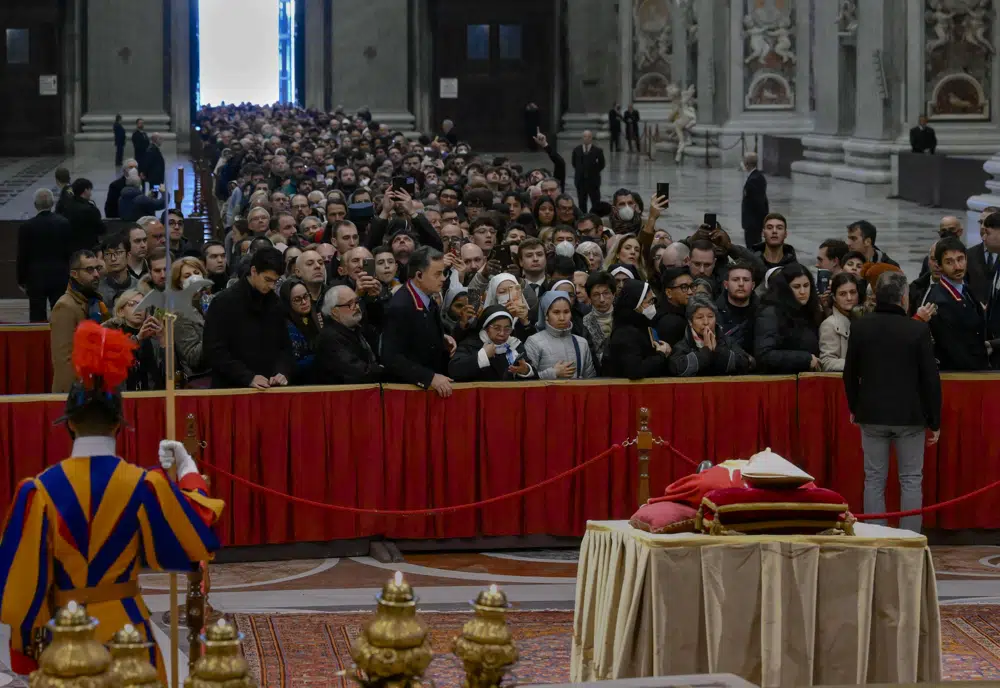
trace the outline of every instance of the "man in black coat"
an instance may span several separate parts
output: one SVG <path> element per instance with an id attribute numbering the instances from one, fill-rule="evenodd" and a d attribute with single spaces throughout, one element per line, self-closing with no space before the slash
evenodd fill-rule
<path id="1" fill-rule="evenodd" d="M 992 271 L 1000 257 L 1000 250 L 996 247 L 988 250 L 985 239 L 987 233 L 986 222 L 988 218 L 998 212 L 997 207 L 989 206 L 982 210 L 979 217 L 979 231 L 982 242 L 968 249 L 967 279 L 973 294 L 980 303 L 986 304 L 990 295 Z"/>
<path id="2" fill-rule="evenodd" d="M 911 128 L 909 135 L 912 153 L 927 153 L 934 154 L 936 149 L 937 143 L 936 135 L 934 129 L 928 126 L 928 120 L 926 116 L 920 116 L 918 120 L 918 126 Z"/>
<path id="3" fill-rule="evenodd" d="M 956 237 L 946 237 L 937 242 L 935 257 L 942 271 L 940 281 L 933 286 L 926 301 L 937 306 L 937 312 L 931 320 L 930 326 L 934 339 L 935 354 L 941 371 L 981 371 L 989 368 L 986 344 L 985 316 L 983 306 L 972 293 L 965 279 L 967 267 L 967 252 L 965 247 Z"/>
<path id="4" fill-rule="evenodd" d="M 922 475 L 925 429 L 930 431 L 929 444 L 937 443 L 940 431 L 941 409 L 941 383 L 935 360 L 930 331 L 925 323 L 907 317 L 907 286 L 903 273 L 887 272 L 880 277 L 876 287 L 876 313 L 854 321 L 851 327 L 843 374 L 844 386 L 852 421 L 861 426 L 865 465 L 864 512 L 869 513 L 885 513 L 884 493 L 889 465 L 890 445 L 895 445 L 899 470 L 901 510 L 920 508 L 922 501 Z M 919 532 L 922 518 L 918 515 L 901 518 L 901 528 Z"/>
<path id="5" fill-rule="evenodd" d="M 113 130 L 115 149 L 115 167 L 119 168 L 122 166 L 126 136 L 125 130 L 122 124 L 122 118 L 119 113 L 115 118 L 113 126 Z"/>
<path id="6" fill-rule="evenodd" d="M 769 214 L 769 204 L 767 196 L 767 183 L 763 173 L 757 169 L 758 158 L 756 153 L 751 152 L 746 154 L 743 165 L 747 176 L 743 189 L 741 212 L 741 221 L 744 232 L 746 246 L 750 248 L 761 242 L 765 217 Z"/>
<path id="7" fill-rule="evenodd" d="M 136 129 L 131 136 L 134 152 L 134 158 L 141 164 L 150 145 L 150 140 L 148 135 L 144 129 L 144 121 L 140 118 L 136 120 Z"/>
<path id="8" fill-rule="evenodd" d="M 215 388 L 248 387 L 260 389 L 287 385 L 294 366 L 294 362 L 284 309 L 273 287 L 284 270 L 281 251 L 272 247 L 264 247 L 257 250 L 251 258 L 249 274 L 232 287 L 215 296 L 206 315 L 203 342 L 203 357 L 212 370 L 212 383 Z"/>
<path id="9" fill-rule="evenodd" d="M 387 309 L 381 349 L 383 365 L 394 379 L 434 391 L 443 398 L 452 394 L 451 379 L 446 376 L 450 356 L 454 353 L 456 346 L 454 339 L 443 332 L 439 306 L 431 296 L 441 291 L 444 281 L 444 261 L 441 252 L 426 245 L 413 252 L 409 261 L 409 281 L 392 296 Z"/>
<path id="10" fill-rule="evenodd" d="M 584 131 L 582 137 L 582 143 L 573 149 L 571 161 L 574 168 L 574 180 L 579 201 L 579 206 L 582 214 L 586 214 L 589 200 L 592 206 L 597 206 L 600 200 L 601 173 L 606 165 L 603 149 L 593 144 L 593 134 L 589 131 Z"/>
<path id="11" fill-rule="evenodd" d="M 51 308 L 65 292 L 69 277 L 69 261 L 71 253 L 71 226 L 64 216 L 53 213 L 54 197 L 50 189 L 38 189 L 34 195 L 34 205 L 39 214 L 19 227 L 16 272 L 17 283 L 28 296 L 30 322 L 47 322 L 46 300 Z"/>
<path id="12" fill-rule="evenodd" d="M 993 369 L 1000 368 L 1000 214 L 994 213 L 987 217 L 983 224 L 981 244 L 974 248 L 981 247 L 986 267 L 981 293 L 972 292 L 985 307 L 987 347 Z"/>
<path id="13" fill-rule="evenodd" d="M 151 138 L 151 142 L 142 160 L 140 171 L 143 175 L 146 182 L 152 187 L 159 187 L 165 183 L 165 162 L 160 147 L 162 143 L 162 135 L 158 133 L 154 133 Z"/>
<path id="14" fill-rule="evenodd" d="M 69 222 L 71 228 L 70 253 L 80 250 L 92 250 L 99 242 L 106 229 L 101 217 L 101 212 L 92 201 L 93 184 L 85 178 L 78 178 L 71 184 L 72 194 L 66 197 L 62 213 Z"/>
<path id="15" fill-rule="evenodd" d="M 316 344 L 316 357 L 315 372 L 318 384 L 360 384 L 381 382 L 384 377 L 384 371 L 362 332 L 363 315 L 358 294 L 347 285 L 335 285 L 328 290 L 321 305 L 324 323 Z"/>
<path id="16" fill-rule="evenodd" d="M 120 218 L 119 203 L 121 195 L 126 186 L 126 178 L 130 169 L 138 169 L 138 163 L 133 159 L 127 159 L 122 167 L 122 172 L 121 176 L 112 181 L 109 186 L 104 208 L 104 215 L 106 219 Z"/>
<path id="17" fill-rule="evenodd" d="M 609 147 L 611 152 L 621 151 L 620 143 L 622 122 L 621 106 L 616 102 L 613 107 L 609 110 L 608 116 L 609 128 Z"/>
<path id="18" fill-rule="evenodd" d="M 668 268 L 662 272 L 662 284 L 665 297 L 664 302 L 658 305 L 656 328 L 658 339 L 665 342 L 672 347 L 683 338 L 687 327 L 686 308 L 689 299 L 694 291 L 693 278 L 688 267 L 684 266 L 677 268 Z"/>

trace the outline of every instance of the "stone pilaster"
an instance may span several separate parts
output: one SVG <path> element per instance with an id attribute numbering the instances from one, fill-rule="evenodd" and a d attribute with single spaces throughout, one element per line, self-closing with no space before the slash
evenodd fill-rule
<path id="1" fill-rule="evenodd" d="M 304 66 L 304 92 L 302 96 L 302 103 L 307 108 L 325 110 L 325 92 L 327 80 L 326 67 L 326 53 L 328 49 L 325 39 L 325 0 L 304 0 Z"/>
<path id="2" fill-rule="evenodd" d="M 350 113 L 367 106 L 375 119 L 397 129 L 412 131 L 415 119 L 410 107 L 409 60 L 409 4 L 407 0 L 332 0 L 332 59 L 333 107 L 342 106 Z"/>
<path id="3" fill-rule="evenodd" d="M 566 140 L 576 140 L 584 130 L 591 129 L 597 138 L 608 138 L 607 114 L 614 102 L 621 102 L 619 93 L 620 63 L 608 57 L 618 54 L 619 44 L 618 16 L 614 3 L 603 0 L 575 0 L 567 4 L 566 11 L 567 34 L 570 38 L 567 45 L 568 51 L 566 69 L 567 112 L 563 115 L 560 136 Z M 628 2 L 621 2 L 617 12 L 627 11 Z"/>

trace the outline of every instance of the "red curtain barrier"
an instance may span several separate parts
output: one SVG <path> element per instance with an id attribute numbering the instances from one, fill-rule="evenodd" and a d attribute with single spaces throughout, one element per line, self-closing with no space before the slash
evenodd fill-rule
<path id="1" fill-rule="evenodd" d="M 925 505 L 945 501 L 973 491 L 1000 478 L 1000 437 L 993 429 L 1000 418 L 1000 374 L 947 374 L 942 376 L 942 432 L 939 444 L 925 449 L 923 492 Z M 797 459 L 823 486 L 836 490 L 846 497 L 853 511 L 863 513 L 864 470 L 859 428 L 850 423 L 842 381 L 839 375 L 807 374 L 800 376 L 798 383 L 798 417 L 799 435 Z M 924 516 L 924 526 L 951 529 L 1000 529 L 1000 512 L 995 508 L 996 498 L 987 496 Z M 887 511 L 899 509 L 899 492 L 895 457 L 893 452 L 887 490 Z"/>
<path id="2" fill-rule="evenodd" d="M 44 394 L 51 390 L 52 369 L 51 362 L 50 335 L 48 323 L 39 325 L 0 325 L 0 395 L 19 394 Z"/>
<path id="3" fill-rule="evenodd" d="M 652 431 L 695 460 L 744 457 L 767 446 L 797 460 L 823 484 L 842 492 L 860 513 L 863 473 L 858 429 L 849 423 L 838 376 L 806 375 L 799 377 L 757 377 L 629 383 L 624 381 L 529 383 L 522 386 L 458 385 L 449 400 L 406 386 L 317 387 L 256 392 L 248 390 L 182 391 L 177 400 L 178 435 L 183 437 L 184 419 L 193 413 L 206 461 L 273 489 L 314 501 L 371 509 L 408 509 L 450 506 L 502 495 L 552 477 L 635 435 L 637 408 L 649 407 Z M 470 512 L 430 517 L 357 516 L 332 513 L 261 496 L 222 477 L 212 477 L 212 490 L 229 504 L 219 528 L 225 544 L 240 545 L 318 541 L 383 534 L 395 538 L 443 538 L 531 534 L 580 535 L 587 519 L 626 518 L 634 511 L 638 478 L 635 446 L 529 496 Z M 925 466 L 925 503 L 947 500 L 1000 478 L 1000 438 L 987 430 L 1000 414 L 999 376 L 949 377 L 944 382 L 944 430 L 939 447 L 928 451 Z M 64 429 L 51 426 L 65 403 L 56 395 L 0 398 L 0 504 L 8 505 L 16 482 L 66 457 L 72 444 Z M 156 444 L 164 435 L 163 393 L 138 393 L 125 397 L 126 428 L 119 437 L 120 455 L 144 465 L 156 465 Z M 927 516 L 927 525 L 948 528 L 1000 528 L 1000 516 L 985 497 Z M 653 495 L 692 469 L 664 447 L 653 447 L 650 464 L 650 487 Z M 890 475 L 889 510 L 899 504 L 895 479 Z"/>

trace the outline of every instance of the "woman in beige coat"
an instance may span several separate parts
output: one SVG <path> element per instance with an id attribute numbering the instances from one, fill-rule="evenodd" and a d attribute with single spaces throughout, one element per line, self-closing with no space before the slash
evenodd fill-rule
<path id="1" fill-rule="evenodd" d="M 819 330 L 819 344 L 821 368 L 823 372 L 841 372 L 844 368 L 850 330 L 852 310 L 858 305 L 859 293 L 857 276 L 842 271 L 833 278 L 830 289 L 833 297 L 833 313 L 821 323 Z"/>

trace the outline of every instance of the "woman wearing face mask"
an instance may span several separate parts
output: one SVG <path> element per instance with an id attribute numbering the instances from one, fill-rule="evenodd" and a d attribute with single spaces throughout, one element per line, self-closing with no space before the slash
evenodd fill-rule
<path id="1" fill-rule="evenodd" d="M 513 318 L 502 306 L 492 306 L 483 310 L 478 336 L 466 338 L 458 347 L 449 364 L 449 374 L 455 381 L 462 382 L 480 381 L 491 382 L 534 378 L 535 372 L 525 357 L 524 342 L 512 334 L 514 330 Z"/>
<path id="2" fill-rule="evenodd" d="M 655 296 L 647 283 L 639 280 L 629 279 L 621 284 L 614 302 L 613 325 L 609 341 L 606 368 L 608 375 L 636 380 L 644 378 L 661 377 L 668 375 L 668 358 L 671 352 L 669 344 L 658 340 L 653 329 L 656 313 Z"/>
<path id="3" fill-rule="evenodd" d="M 286 310 L 288 331 L 295 362 L 295 366 L 290 384 L 309 384 L 312 380 L 312 371 L 315 361 L 315 353 L 314 344 L 320 332 L 320 325 L 308 290 L 303 282 L 297 278 L 288 278 L 279 290 L 279 296 Z"/>
<path id="4" fill-rule="evenodd" d="M 624 265 L 629 267 L 638 280 L 646 281 L 647 276 L 640 263 L 641 248 L 638 239 L 633 235 L 617 235 L 608 242 L 607 256 L 604 261 L 605 269 L 609 269 L 614 265 Z"/>
<path id="5" fill-rule="evenodd" d="M 670 374 L 680 377 L 723 375 L 735 375 L 747 373 L 752 367 L 751 359 L 736 342 L 727 336 L 717 324 L 717 309 L 709 295 L 697 294 L 689 299 L 686 309 L 688 325 L 683 339 L 677 343 L 669 360 Z"/>
<path id="6" fill-rule="evenodd" d="M 538 198 L 534 203 L 532 212 L 535 222 L 536 231 L 539 233 L 544 229 L 554 226 L 556 214 L 556 210 L 554 202 L 550 197 L 543 195 Z"/>
<path id="7" fill-rule="evenodd" d="M 851 273 L 841 272 L 834 276 L 831 282 L 830 290 L 833 297 L 833 313 L 821 323 L 819 330 L 819 344 L 821 365 L 824 372 L 841 372 L 844 368 L 851 323 L 852 312 L 858 305 L 859 297 L 858 278 Z"/>
<path id="8" fill-rule="evenodd" d="M 445 333 L 451 335 L 457 343 L 461 343 L 464 339 L 477 332 L 475 309 L 469 302 L 469 296 L 467 287 L 452 285 L 445 294 L 441 310 L 441 318 Z"/>
<path id="9" fill-rule="evenodd" d="M 501 273 L 492 277 L 489 281 L 483 303 L 485 309 L 499 304 L 515 317 L 515 326 L 514 335 L 523 341 L 536 331 L 530 320 L 530 307 L 521 284 L 517 277 L 509 273 Z"/>
<path id="10" fill-rule="evenodd" d="M 121 293 L 115 302 L 113 317 L 104 323 L 104 327 L 120 330 L 129 335 L 139 345 L 135 352 L 134 361 L 125 384 L 125 391 L 138 391 L 164 389 L 165 385 L 164 367 L 162 361 L 162 343 L 163 327 L 159 320 L 144 311 L 136 308 L 144 298 L 143 294 L 134 288 Z"/>
<path id="11" fill-rule="evenodd" d="M 762 371 L 772 373 L 797 373 L 820 370 L 818 328 L 823 316 L 811 273 L 799 263 L 790 263 L 771 275 L 768 281 L 768 290 L 762 299 L 754 327 L 754 357 L 758 366 Z"/>
<path id="12" fill-rule="evenodd" d="M 193 295 L 192 300 L 195 313 L 191 316 L 179 311 L 175 325 L 175 344 L 178 362 L 185 381 L 185 386 L 197 387 L 202 382 L 206 388 L 210 380 L 208 376 L 209 370 L 202 360 L 202 353 L 204 318 L 211 300 L 210 289 L 206 288 Z M 174 290 L 184 289 L 195 279 L 204 278 L 207 271 L 202 262 L 194 257 L 184 257 L 172 263 L 170 281 Z"/>
<path id="13" fill-rule="evenodd" d="M 537 372 L 540 379 L 584 379 L 597 377 L 587 340 L 572 334 L 572 313 L 569 295 L 563 291 L 549 291 L 541 296 L 537 326 L 538 332 L 527 339 L 525 346 L 528 360 Z"/>

